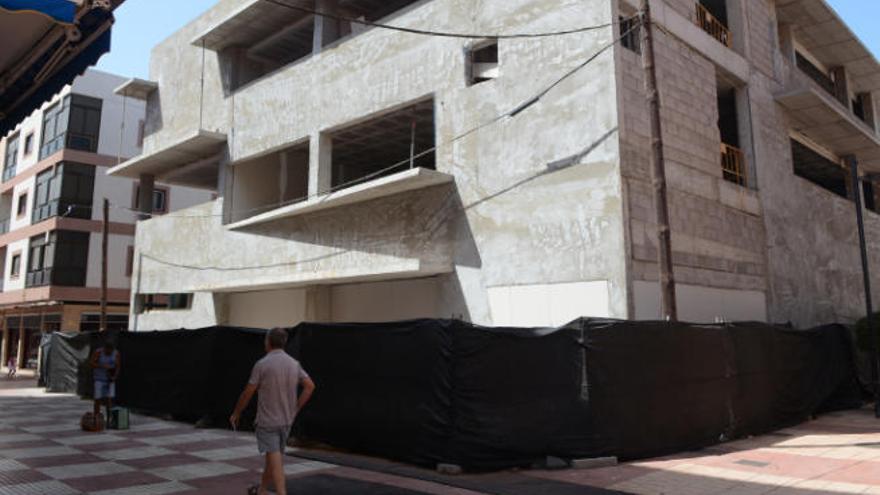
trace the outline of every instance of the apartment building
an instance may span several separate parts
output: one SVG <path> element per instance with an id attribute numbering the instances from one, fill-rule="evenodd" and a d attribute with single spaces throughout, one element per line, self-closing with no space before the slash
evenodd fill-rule
<path id="1" fill-rule="evenodd" d="M 422 317 L 456 317 L 491 325 L 556 325 L 580 316 L 648 319 L 660 315 L 656 231 L 649 161 L 649 129 L 634 0 L 347 1 L 224 0 L 153 49 L 150 81 L 133 80 L 119 90 L 142 98 L 147 113 L 143 154 L 111 169 L 110 175 L 214 190 L 216 201 L 139 224 L 136 240 L 130 328 L 146 330 L 226 324 L 248 326 L 292 325 L 300 321 L 377 321 Z M 853 189 L 863 187 L 871 262 L 878 267 L 880 235 L 876 190 L 868 175 L 853 185 L 848 167 L 857 161 L 864 173 L 880 169 L 875 99 L 880 86 L 880 65 L 823 0 L 655 0 L 656 39 L 674 261 L 680 317 L 691 321 L 768 320 L 804 325 L 853 320 L 864 314 Z M 486 38 L 471 39 L 417 34 L 363 25 L 364 21 L 428 31 L 485 34 Z M 605 26 L 565 35 L 515 39 L 498 35 L 576 30 L 586 26 Z"/>
<path id="2" fill-rule="evenodd" d="M 107 176 L 105 171 L 122 160 L 140 153 L 145 113 L 143 101 L 129 101 L 113 92 L 127 79 L 90 69 L 21 122 L 0 141 L 0 156 L 3 165 L 0 187 L 0 264 L 3 268 L 0 289 L 0 317 L 2 321 L 2 361 L 5 365 L 8 356 L 15 354 L 21 366 L 35 367 L 42 333 L 54 331 L 98 330 L 100 318 L 102 220 L 104 197 L 111 201 L 108 248 L 108 328 L 127 328 L 129 293 L 135 229 L 138 183 L 129 179 Z M 158 214 L 192 206 L 211 199 L 211 193 L 180 187 L 153 187 L 152 213 Z"/>

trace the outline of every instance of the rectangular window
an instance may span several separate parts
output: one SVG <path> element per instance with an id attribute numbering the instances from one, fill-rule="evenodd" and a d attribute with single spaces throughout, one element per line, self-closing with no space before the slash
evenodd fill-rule
<path id="1" fill-rule="evenodd" d="M 24 155 L 27 156 L 31 154 L 33 150 L 34 134 L 35 133 L 31 132 L 26 135 L 24 145 Z"/>
<path id="2" fill-rule="evenodd" d="M 67 96 L 44 111 L 42 129 L 42 143 L 40 151 L 40 158 L 41 160 L 63 149 L 65 145 L 66 132 L 68 125 L 68 120 L 70 100 L 70 96 Z"/>
<path id="3" fill-rule="evenodd" d="M 41 147 L 40 160 L 66 147 L 71 149 L 96 153 L 99 139 L 102 107 L 102 99 L 73 94 L 67 96 L 44 112 L 43 129 L 43 143 Z"/>
<path id="4" fill-rule="evenodd" d="M 11 260 L 11 264 L 10 275 L 12 278 L 16 278 L 20 276 L 21 261 L 21 253 L 17 253 L 12 256 Z"/>
<path id="5" fill-rule="evenodd" d="M 794 173 L 799 176 L 843 198 L 848 198 L 847 187 L 848 175 L 844 168 L 839 164 L 826 158 L 798 141 L 791 139 Z"/>
<path id="6" fill-rule="evenodd" d="M 167 206 L 168 208 L 167 200 L 169 192 L 168 188 L 155 187 L 153 193 L 153 206 L 152 213 L 167 213 Z M 140 207 L 140 190 L 139 186 L 135 186 L 133 208 L 138 211 Z"/>
<path id="7" fill-rule="evenodd" d="M 188 293 L 178 293 L 174 294 L 139 294 L 136 299 L 136 312 L 139 314 L 155 310 L 189 310 L 192 306 L 192 294 Z"/>
<path id="8" fill-rule="evenodd" d="M 100 314 L 96 313 L 83 313 L 81 316 L 79 329 L 80 333 L 89 331 L 96 332 L 100 330 Z M 128 314 L 106 314 L 106 330 L 113 331 L 124 331 L 128 329 Z"/>
<path id="9" fill-rule="evenodd" d="M 22 217 L 27 213 L 27 203 L 28 195 L 26 192 L 18 196 L 17 208 L 16 209 L 18 219 Z"/>
<path id="10" fill-rule="evenodd" d="M 635 17 L 624 18 L 622 15 L 619 19 L 619 30 L 621 38 L 621 45 L 625 48 L 640 55 L 640 36 L 639 19 Z"/>
<path id="11" fill-rule="evenodd" d="M 473 85 L 499 78 L 500 73 L 498 40 L 493 40 L 476 44 L 468 50 L 468 85 Z"/>
<path id="12" fill-rule="evenodd" d="M 74 218 L 91 219 L 94 190 L 95 172 L 95 166 L 68 162 L 62 162 L 53 169 L 47 170 L 37 175 L 35 183 L 35 200 L 32 222 L 36 223 L 60 215 Z"/>
<path id="13" fill-rule="evenodd" d="M 46 235 L 33 236 L 30 241 L 30 259 L 26 283 L 26 287 L 34 287 L 50 285 L 81 287 L 85 285 L 90 233 L 84 232 L 63 231 L 59 230 Z"/>
<path id="14" fill-rule="evenodd" d="M 1 181 L 6 182 L 10 180 L 15 176 L 17 164 L 19 148 L 19 134 L 15 134 L 7 139 L 7 144 L 5 152 L 4 167 Z"/>

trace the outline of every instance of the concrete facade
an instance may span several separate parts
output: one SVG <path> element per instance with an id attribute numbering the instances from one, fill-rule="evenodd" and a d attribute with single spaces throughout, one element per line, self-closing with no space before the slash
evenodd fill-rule
<path id="1" fill-rule="evenodd" d="M 120 176 L 214 182 L 217 201 L 138 224 L 131 328 L 145 330 L 228 324 L 247 326 L 291 325 L 299 321 L 377 321 L 419 317 L 458 317 L 489 325 L 557 325 L 575 317 L 660 318 L 647 116 L 640 55 L 620 43 L 602 52 L 620 34 L 617 26 L 566 36 L 498 40 L 498 63 L 488 79 L 473 85 L 471 59 L 482 42 L 352 27 L 349 35 L 324 43 L 322 17 L 309 26 L 317 40 L 306 56 L 269 70 L 257 71 L 256 54 L 287 33 L 309 23 L 264 2 L 224 0 L 152 50 L 150 84 L 143 83 L 147 120 L 143 155 L 110 170 Z M 682 319 L 702 321 L 743 319 L 785 321 L 806 325 L 859 318 L 863 303 L 853 203 L 793 174 L 790 138 L 799 128 L 778 96 L 798 75 L 780 27 L 807 39 L 811 18 L 798 27 L 789 11 L 771 3 L 728 1 L 729 48 L 697 26 L 694 1 L 662 0 L 653 3 L 659 29 L 656 38 L 675 268 Z M 546 32 L 613 23 L 633 12 L 635 1 L 505 0 L 482 1 L 422 0 L 381 18 L 387 24 L 440 31 L 494 33 Z M 370 140 L 385 139 L 374 128 L 397 111 L 426 106 L 433 109 L 433 165 L 334 186 L 334 175 L 344 159 L 342 135 L 355 127 Z M 721 169 L 719 94 L 734 94 L 740 148 L 746 171 L 741 183 L 730 182 Z M 138 309 L 138 297 L 188 293 L 189 302 L 174 310 Z M 508 113 L 599 52 L 596 58 L 515 117 Z M 879 262 L 880 216 L 867 212 L 872 261 Z M 827 147 L 813 139 L 816 149 L 842 161 L 831 135 Z M 862 78 L 852 77 L 853 94 L 873 91 Z M 878 70 L 873 59 L 858 74 Z M 863 165 L 875 168 L 870 148 Z M 243 72 L 259 74 L 239 84 Z M 574 155 L 573 166 L 556 166 Z M 830 106 L 836 116 L 850 110 Z M 844 72 L 857 69 L 840 60 Z M 817 48 L 818 58 L 834 59 Z"/>

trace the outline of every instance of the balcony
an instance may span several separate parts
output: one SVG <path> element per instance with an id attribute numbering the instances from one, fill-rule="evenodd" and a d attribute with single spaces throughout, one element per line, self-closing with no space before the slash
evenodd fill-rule
<path id="1" fill-rule="evenodd" d="M 735 147 L 722 142 L 720 150 L 723 178 L 728 181 L 742 186 L 746 186 L 748 182 L 747 171 L 745 164 L 745 159 L 743 151 Z"/>
<path id="2" fill-rule="evenodd" d="M 696 5 L 696 24 L 711 36 L 730 49 L 733 45 L 733 41 L 731 33 L 728 27 L 711 13 L 705 6 L 698 2 Z"/>

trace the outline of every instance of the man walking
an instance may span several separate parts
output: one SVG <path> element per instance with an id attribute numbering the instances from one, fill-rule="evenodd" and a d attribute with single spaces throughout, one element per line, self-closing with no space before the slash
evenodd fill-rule
<path id="1" fill-rule="evenodd" d="M 254 393 L 258 392 L 258 410 L 256 418 L 256 434 L 259 452 L 265 455 L 265 466 L 260 485 L 250 487 L 247 493 L 255 495 L 264 495 L 268 493 L 269 485 L 274 484 L 276 494 L 286 495 L 286 486 L 282 458 L 290 431 L 298 411 L 302 409 L 312 396 L 316 386 L 299 363 L 284 351 L 288 336 L 284 329 L 274 328 L 267 333 L 265 341 L 266 356 L 259 360 L 253 368 L 249 382 L 242 393 L 230 418 L 230 422 L 233 428 L 237 428 L 242 411 L 246 408 Z M 299 385 L 303 386 L 302 395 L 297 394 Z"/>

